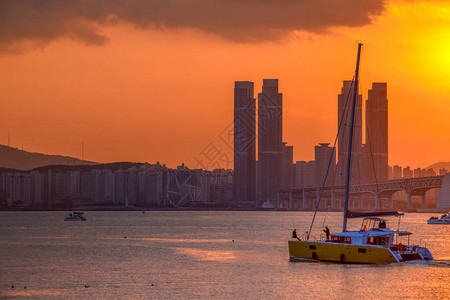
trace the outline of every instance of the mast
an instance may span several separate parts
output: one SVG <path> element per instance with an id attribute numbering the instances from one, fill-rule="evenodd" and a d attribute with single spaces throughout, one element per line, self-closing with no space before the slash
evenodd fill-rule
<path id="1" fill-rule="evenodd" d="M 343 232 L 347 232 L 347 214 L 348 210 L 349 192 L 351 161 L 352 148 L 353 138 L 354 122 L 356 103 L 358 84 L 358 80 L 359 66 L 362 43 L 358 43 L 358 49 L 356 66 L 354 83 L 353 90 L 353 98 L 351 114 L 351 119 L 349 137 L 348 153 L 347 160 L 346 180 L 345 187 L 345 202 L 344 206 L 343 227 Z"/>

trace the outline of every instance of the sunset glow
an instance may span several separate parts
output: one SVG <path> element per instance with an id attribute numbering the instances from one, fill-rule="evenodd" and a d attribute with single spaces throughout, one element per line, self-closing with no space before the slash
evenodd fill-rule
<path id="1" fill-rule="evenodd" d="M 294 146 L 294 161 L 313 159 L 315 145 L 322 142 L 333 143 L 337 128 L 337 98 L 343 80 L 350 80 L 353 74 L 357 39 L 364 43 L 361 71 L 361 87 L 364 101 L 372 82 L 387 82 L 389 105 L 389 164 L 424 168 L 437 161 L 450 161 L 450 118 L 450 3 L 443 1 L 393 1 L 386 3 L 381 14 L 371 16 L 371 23 L 340 24 L 309 27 L 302 24 L 292 28 L 280 21 L 278 30 L 284 32 L 278 39 L 263 35 L 260 27 L 248 31 L 242 38 L 231 38 L 232 32 L 218 32 L 212 23 L 210 30 L 202 29 L 203 24 L 189 23 L 172 25 L 166 20 L 165 26 L 141 26 L 124 17 L 115 20 L 96 22 L 84 19 L 76 28 L 53 37 L 20 39 L 1 33 L 0 65 L 2 70 L 0 74 L 0 144 L 7 144 L 9 133 L 11 146 L 33 152 L 81 157 L 81 143 L 85 145 L 84 159 L 101 162 L 124 161 L 163 163 L 173 168 L 183 162 L 192 168 L 197 167 L 195 157 L 211 142 L 232 154 L 219 136 L 233 120 L 233 87 L 236 80 L 255 81 L 255 94 L 261 91 L 263 78 L 278 78 L 283 99 L 283 140 Z M 90 32 L 93 25 L 97 35 L 105 38 L 88 40 L 84 31 Z"/>

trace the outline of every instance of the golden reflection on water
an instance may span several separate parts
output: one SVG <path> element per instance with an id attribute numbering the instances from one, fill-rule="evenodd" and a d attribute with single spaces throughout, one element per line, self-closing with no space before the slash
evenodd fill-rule
<path id="1" fill-rule="evenodd" d="M 196 259 L 204 261 L 225 261 L 232 260 L 237 258 L 237 255 L 232 251 L 218 251 L 204 250 L 189 248 L 177 248 L 176 251 L 180 254 L 188 255 Z"/>
<path id="2" fill-rule="evenodd" d="M 130 240 L 145 241 L 168 242 L 180 243 L 178 242 L 187 243 L 232 243 L 236 242 L 250 244 L 256 244 L 260 245 L 263 244 L 267 245 L 272 244 L 285 244 L 284 241 L 280 242 L 281 241 L 269 241 L 271 240 L 266 241 L 254 240 L 255 241 L 249 240 L 245 240 L 223 239 L 201 239 L 197 238 L 193 239 L 185 238 L 146 238 L 148 237 L 142 238 L 138 238 L 126 236 L 126 237 L 103 238 L 101 239 L 109 240 L 126 239 Z"/>
<path id="3" fill-rule="evenodd" d="M 208 242 L 215 243 L 228 243 L 231 241 L 228 239 L 192 239 L 182 238 L 184 239 L 176 238 L 138 238 L 138 240 L 156 241 L 165 242 L 182 242 L 187 243 L 185 242 L 194 243 L 210 243 Z"/>
<path id="4" fill-rule="evenodd" d="M 57 291 L 53 290 L 35 290 L 28 288 L 29 289 L 24 289 L 17 287 L 7 292 L 5 296 L 12 297 L 32 297 L 29 299 L 33 299 L 33 297 L 54 296 L 62 295 Z"/>

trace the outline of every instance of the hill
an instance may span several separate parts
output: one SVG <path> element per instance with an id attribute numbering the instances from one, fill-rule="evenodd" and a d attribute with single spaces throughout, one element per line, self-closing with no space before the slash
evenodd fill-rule
<path id="1" fill-rule="evenodd" d="M 439 170 L 443 169 L 450 170 L 450 162 L 437 162 L 427 167 L 426 169 L 433 168 L 439 175 Z"/>
<path id="2" fill-rule="evenodd" d="M 29 170 L 45 166 L 52 165 L 97 165 L 98 163 L 90 161 L 82 160 L 72 157 L 57 155 L 49 155 L 38 153 L 28 152 L 4 145 L 0 145 L 0 168 L 8 169 L 23 170 Z"/>

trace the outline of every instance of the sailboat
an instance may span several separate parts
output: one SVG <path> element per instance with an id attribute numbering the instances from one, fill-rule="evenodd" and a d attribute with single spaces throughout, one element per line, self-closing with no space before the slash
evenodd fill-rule
<path id="1" fill-rule="evenodd" d="M 288 241 L 290 261 L 307 260 L 324 261 L 346 263 L 358 263 L 375 264 L 396 263 L 415 260 L 433 260 L 433 257 L 428 248 L 417 245 L 409 245 L 409 237 L 412 233 L 408 231 L 392 230 L 387 227 L 387 220 L 383 217 L 392 216 L 400 217 L 404 214 L 396 211 L 372 212 L 353 212 L 348 210 L 352 146 L 353 142 L 353 132 L 355 113 L 355 106 L 357 94 L 359 65 L 362 44 L 359 43 L 354 81 L 349 142 L 346 171 L 345 196 L 342 232 L 334 233 L 330 235 L 327 227 L 327 239 L 323 240 L 310 240 L 312 225 L 304 240 L 299 239 L 294 229 L 292 240 Z M 360 230 L 350 231 L 347 230 L 347 219 L 352 218 L 363 218 Z M 408 244 L 396 243 L 398 236 L 408 236 Z"/>

